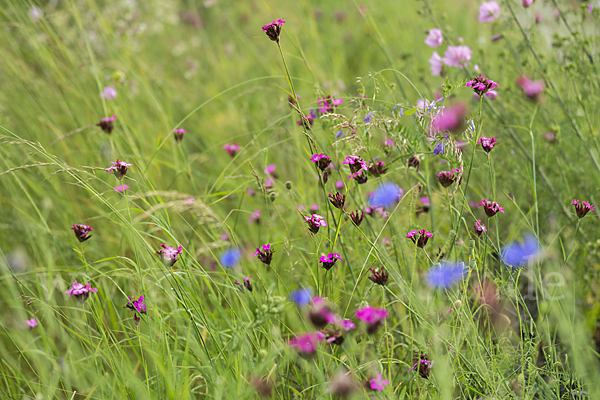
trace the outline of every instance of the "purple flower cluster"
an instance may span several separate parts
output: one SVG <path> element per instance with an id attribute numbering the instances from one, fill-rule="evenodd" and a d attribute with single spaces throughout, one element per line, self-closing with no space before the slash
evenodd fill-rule
<path id="1" fill-rule="evenodd" d="M 270 244 L 265 244 L 260 248 L 256 248 L 256 252 L 252 255 L 258 258 L 261 262 L 267 265 L 270 265 L 272 260 L 273 254 L 276 250 L 272 249 Z"/>
<path id="2" fill-rule="evenodd" d="M 425 230 L 426 229 L 422 229 L 420 230 L 413 230 L 409 232 L 406 236 L 406 237 L 410 239 L 420 248 L 424 248 L 428 241 L 433 235 L 432 233 Z"/>

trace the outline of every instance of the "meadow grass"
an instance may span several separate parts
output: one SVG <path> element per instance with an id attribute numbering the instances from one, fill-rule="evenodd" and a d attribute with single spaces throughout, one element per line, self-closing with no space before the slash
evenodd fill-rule
<path id="1" fill-rule="evenodd" d="M 479 1 L 320 2 L 73 0 L 40 2 L 5 0 L 1 9 L 0 63 L 1 249 L 0 387 L 2 399 L 247 399 L 387 398 L 410 399 L 600 399 L 600 303 L 597 295 L 600 266 L 600 243 L 597 210 L 579 218 L 572 199 L 598 204 L 600 176 L 598 130 L 600 43 L 600 7 L 567 0 L 540 0 L 525 8 L 520 0 L 499 1 L 500 16 L 492 22 L 478 22 Z M 473 54 L 461 67 L 445 65 L 440 75 L 431 75 L 429 57 L 459 45 L 469 46 Z M 498 84 L 497 98 L 475 97 L 467 82 L 481 73 Z M 387 170 L 352 173 L 344 160 L 351 155 L 361 156 L 367 165 L 383 161 Z M 279 43 L 269 39 L 260 27 L 279 17 L 285 19 Z M 356 312 L 371 307 L 388 311 L 381 324 L 366 324 Z M 434 133 L 435 125 L 455 107 L 465 107 L 451 127 Z M 443 44 L 435 50 L 423 43 L 432 27 L 443 30 Z M 106 170 L 118 159 L 132 164 L 122 179 Z M 479 204 L 482 199 L 497 202 L 504 210 L 490 218 Z M 406 236 L 422 229 L 433 234 L 421 248 Z M 71 227 L 76 223 L 92 227 L 90 239 L 79 241 Z M 320 214 L 328 224 L 311 232 L 305 218 Z M 310 157 L 323 152 L 333 164 L 321 171 Z M 254 254 L 267 243 L 275 251 L 267 264 Z M 73 296 L 74 280 L 99 290 Z M 541 82 L 543 89 L 531 94 L 519 77 Z M 297 304 L 295 293 L 310 288 L 311 304 Z M 487 153 L 477 140 L 495 137 L 498 143 Z M 335 208 L 328 195 L 345 194 L 345 207 Z M 453 171 L 449 187 L 440 185 L 439 171 Z M 344 101 L 319 113 L 327 96 Z M 115 114 L 113 131 L 96 125 Z M 351 220 L 360 210 L 367 211 L 359 227 Z M 328 270 L 327 257 L 334 252 L 341 258 Z M 478 220 L 488 228 L 480 236 L 473 227 Z M 173 129 L 186 129 L 181 141 L 176 141 Z M 346 332 L 341 321 L 350 320 L 356 327 Z M 143 294 L 146 308 L 131 304 Z M 315 347 L 302 335 L 315 334 Z M 104 91 L 114 86 L 116 98 Z"/>

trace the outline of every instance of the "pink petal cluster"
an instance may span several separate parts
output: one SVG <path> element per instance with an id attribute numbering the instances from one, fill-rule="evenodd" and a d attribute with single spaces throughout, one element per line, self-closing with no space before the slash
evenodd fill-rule
<path id="1" fill-rule="evenodd" d="M 443 40 L 443 35 L 441 30 L 439 29 L 436 28 L 429 30 L 428 35 L 425 41 L 426 45 L 433 48 L 438 47 L 442 44 Z"/>
<path id="2" fill-rule="evenodd" d="M 458 46 L 448 46 L 448 47 L 444 54 L 443 63 L 448 66 L 455 67 L 463 68 L 466 63 L 471 60 L 472 53 L 471 49 L 465 45 L 460 45 Z"/>
<path id="3" fill-rule="evenodd" d="M 318 345 L 321 342 L 326 338 L 326 335 L 318 331 L 299 335 L 295 338 L 289 341 L 289 346 L 295 348 L 297 351 L 308 354 L 312 354 L 315 352 Z"/>
<path id="4" fill-rule="evenodd" d="M 490 2 L 485 2 L 480 6 L 479 11 L 479 19 L 478 17 L 479 22 L 483 23 L 487 22 L 491 22 L 497 19 L 500 13 L 500 7 L 496 1 L 488 1 Z"/>

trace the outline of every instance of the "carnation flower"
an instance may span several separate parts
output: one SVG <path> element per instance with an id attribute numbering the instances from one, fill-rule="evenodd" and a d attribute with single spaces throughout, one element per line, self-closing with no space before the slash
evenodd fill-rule
<path id="1" fill-rule="evenodd" d="M 105 169 L 106 172 L 112 173 L 120 180 L 124 177 L 129 167 L 131 167 L 133 164 L 126 163 L 125 161 L 119 161 L 119 159 L 117 159 L 110 167 Z"/>
<path id="2" fill-rule="evenodd" d="M 184 130 L 186 129 L 175 129 L 171 131 L 174 133 L 174 137 L 177 143 L 179 143 L 181 142 L 186 131 Z"/>
<path id="3" fill-rule="evenodd" d="M 464 120 L 467 114 L 467 107 L 462 103 L 457 103 L 443 109 L 439 114 L 435 116 L 431 123 L 431 127 L 434 134 L 442 132 L 451 132 L 456 134 L 461 133 L 464 127 Z"/>
<path id="4" fill-rule="evenodd" d="M 457 168 L 458 169 L 453 169 L 450 171 L 442 171 L 440 172 L 436 175 L 442 185 L 442 186 L 446 188 L 450 186 L 459 179 L 460 174 L 461 170 Z"/>
<path id="5" fill-rule="evenodd" d="M 102 93 L 100 93 L 100 97 L 107 100 L 113 100 L 117 97 L 117 93 L 116 89 L 112 86 L 108 86 L 104 88 Z"/>
<path id="6" fill-rule="evenodd" d="M 484 74 L 480 75 L 467 82 L 466 87 L 471 87 L 477 95 L 481 96 L 485 94 L 489 91 L 494 89 L 498 87 L 498 83 L 497 83 L 486 78 Z"/>
<path id="7" fill-rule="evenodd" d="M 36 319 L 35 318 L 31 318 L 31 319 L 25 321 L 26 325 L 31 329 L 39 325 Z"/>
<path id="8" fill-rule="evenodd" d="M 364 216 L 364 211 L 360 210 L 361 211 L 357 210 L 354 213 L 354 211 L 350 213 L 350 217 L 354 223 L 357 227 L 362 223 Z M 360 215 L 359 213 L 360 211 Z"/>
<path id="9" fill-rule="evenodd" d="M 240 149 L 240 146 L 236 143 L 230 144 L 228 143 L 222 146 L 222 148 L 226 150 L 228 154 L 233 158 Z"/>
<path id="10" fill-rule="evenodd" d="M 174 265 L 178 258 L 178 255 L 182 252 L 182 248 L 180 245 L 176 250 L 173 246 L 168 246 L 164 243 L 159 246 L 163 247 L 157 251 L 157 254 L 161 255 L 163 262 L 166 267 L 170 267 Z"/>
<path id="11" fill-rule="evenodd" d="M 376 378 L 371 379 L 370 382 L 370 388 L 373 390 L 382 391 L 384 390 L 384 386 L 388 386 L 390 381 L 382 379 L 382 374 L 377 373 Z"/>
<path id="12" fill-rule="evenodd" d="M 248 222 L 250 223 L 254 223 L 259 224 L 261 215 L 261 211 L 259 210 L 254 210 L 254 212 L 249 215 Z"/>
<path id="13" fill-rule="evenodd" d="M 442 44 L 443 40 L 443 35 L 441 30 L 436 28 L 434 28 L 429 30 L 428 35 L 425 41 L 426 46 L 433 47 L 433 48 L 438 47 Z"/>
<path id="14" fill-rule="evenodd" d="M 317 167 L 322 171 L 325 171 L 327 167 L 331 164 L 331 158 L 328 156 L 322 153 L 318 154 L 316 154 L 312 155 L 310 160 L 315 163 L 316 163 Z"/>
<path id="15" fill-rule="evenodd" d="M 589 211 L 595 211 L 594 206 L 588 202 L 586 201 L 575 200 L 569 205 L 574 205 L 576 210 L 577 215 L 580 219 L 584 217 Z"/>
<path id="16" fill-rule="evenodd" d="M 523 0 L 523 7 L 527 8 L 527 7 L 531 6 L 534 2 L 534 0 Z"/>
<path id="17" fill-rule="evenodd" d="M 369 268 L 372 273 L 373 274 L 367 278 L 369 279 L 376 284 L 383 286 L 387 283 L 389 275 L 385 270 L 386 269 L 382 266 L 379 268 L 375 269 L 372 267 Z"/>
<path id="18" fill-rule="evenodd" d="M 129 300 L 127 303 L 125 307 L 131 310 L 135 311 L 134 316 L 134 321 L 136 325 L 138 325 L 141 318 L 137 313 L 144 314 L 146 313 L 146 306 L 144 302 L 144 295 L 142 295 L 138 300 L 132 301 L 131 297 L 129 297 L 130 302 Z"/>
<path id="19" fill-rule="evenodd" d="M 260 260 L 260 261 L 267 265 L 270 265 L 272 260 L 273 254 L 275 251 L 272 249 L 270 244 L 263 244 L 262 249 L 260 248 L 256 248 L 256 252 L 252 255 L 256 257 Z"/>
<path id="20" fill-rule="evenodd" d="M 415 370 L 417 370 L 420 376 L 426 379 L 428 379 L 432 368 L 433 367 L 433 363 L 426 359 L 420 359 L 422 360 L 417 360 L 415 364 L 410 368 L 408 372 Z M 413 361 L 415 361 L 414 358 Z"/>
<path id="21" fill-rule="evenodd" d="M 309 229 L 313 234 L 317 234 L 319 230 L 320 226 L 327 226 L 327 224 L 323 216 L 317 214 L 313 214 L 312 217 L 306 216 L 305 217 L 304 215 L 305 221 L 308 225 Z"/>
<path id="22" fill-rule="evenodd" d="M 123 184 L 118 186 L 117 186 L 112 189 L 117 192 L 122 193 L 131 188 L 127 185 Z"/>
<path id="23" fill-rule="evenodd" d="M 485 226 L 481 221 L 482 220 L 478 220 L 474 222 L 474 228 L 477 235 L 480 236 L 483 232 L 487 232 L 487 228 Z"/>
<path id="24" fill-rule="evenodd" d="M 369 334 L 373 334 L 376 332 L 388 315 L 388 311 L 384 309 L 377 309 L 369 306 L 362 308 L 358 309 L 355 314 L 356 318 L 366 323 L 367 325 L 367 331 Z"/>
<path id="25" fill-rule="evenodd" d="M 86 285 L 79 283 L 75 280 L 73 284 L 69 287 L 71 288 L 64 293 L 69 294 L 70 298 L 74 297 L 84 303 L 88 298 L 91 292 L 96 292 L 99 290 L 96 288 L 91 289 L 91 284 L 87 283 Z"/>
<path id="26" fill-rule="evenodd" d="M 339 209 L 343 209 L 345 202 L 346 196 L 345 194 L 341 194 L 337 191 L 334 196 L 334 194 L 328 194 L 329 200 L 331 204 L 335 207 Z"/>
<path id="27" fill-rule="evenodd" d="M 279 43 L 279 39 L 283 25 L 286 21 L 282 19 L 277 19 L 266 25 L 262 26 L 262 31 L 265 32 L 270 39 Z"/>
<path id="28" fill-rule="evenodd" d="M 536 81 L 530 81 L 527 77 L 523 76 L 517 79 L 517 83 L 522 89 L 526 97 L 531 101 L 537 103 L 541 103 L 544 97 L 543 92 L 545 88 L 544 82 L 540 80 Z"/>
<path id="29" fill-rule="evenodd" d="M 91 238 L 90 232 L 94 230 L 90 226 L 79 224 L 75 224 L 69 229 L 73 229 L 76 237 L 79 241 L 79 242 L 83 242 Z"/>
<path id="30" fill-rule="evenodd" d="M 337 99 L 330 97 L 332 96 L 328 96 L 326 97 L 317 99 L 318 109 L 321 114 L 325 114 L 333 112 L 335 106 L 340 105 L 343 103 L 343 99 Z"/>
<path id="31" fill-rule="evenodd" d="M 100 120 L 96 125 L 100 127 L 103 131 L 109 134 L 111 134 L 114 128 L 114 122 L 116 118 L 116 115 L 114 115 L 110 117 L 106 117 Z"/>
<path id="32" fill-rule="evenodd" d="M 432 233 L 425 230 L 426 229 L 423 229 L 419 230 L 413 230 L 409 232 L 406 236 L 408 238 L 412 240 L 418 247 L 423 248 L 427 243 L 429 238 L 433 237 Z"/>
<path id="33" fill-rule="evenodd" d="M 385 162 L 381 161 L 378 161 L 374 162 L 370 162 L 368 169 L 369 173 L 374 176 L 378 177 L 385 173 L 388 169 L 389 168 L 385 167 Z"/>
<path id="34" fill-rule="evenodd" d="M 500 11 L 500 7 L 496 1 L 488 1 L 490 2 L 485 2 L 480 6 L 479 11 L 479 17 L 478 19 L 480 23 L 491 22 L 498 18 Z"/>
<path id="35" fill-rule="evenodd" d="M 321 262 L 324 269 L 328 270 L 330 269 L 336 264 L 337 260 L 345 261 L 336 253 L 330 253 L 326 256 L 321 256 L 319 261 Z"/>
<path id="36" fill-rule="evenodd" d="M 312 354 L 316 351 L 317 345 L 327 337 L 321 332 L 313 332 L 296 336 L 298 337 L 289 341 L 289 346 L 294 348 L 298 351 L 302 353 L 308 354 Z"/>
<path id="37" fill-rule="evenodd" d="M 492 217 L 498 213 L 499 212 L 504 213 L 504 208 L 499 206 L 496 202 L 489 201 L 484 198 L 484 200 L 483 198 L 479 204 L 479 205 L 484 207 L 485 212 L 488 217 Z"/>
<path id="38" fill-rule="evenodd" d="M 489 153 L 494 147 L 497 143 L 497 139 L 494 137 L 490 138 L 484 137 L 480 137 L 478 141 L 477 142 L 478 145 L 481 144 L 483 149 L 486 153 Z"/>

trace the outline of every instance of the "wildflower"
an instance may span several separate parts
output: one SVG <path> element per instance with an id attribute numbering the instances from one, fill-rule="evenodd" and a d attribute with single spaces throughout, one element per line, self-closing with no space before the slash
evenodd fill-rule
<path id="1" fill-rule="evenodd" d="M 335 319 L 335 314 L 331 310 L 328 302 L 321 297 L 316 297 L 312 299 L 311 309 L 309 311 L 308 316 L 312 324 L 316 327 L 320 329 L 325 327 L 329 323 Z"/>
<path id="2" fill-rule="evenodd" d="M 290 294 L 290 298 L 296 305 L 301 307 L 310 303 L 312 299 L 312 290 L 308 288 L 303 288 L 295 290 L 291 293 Z"/>
<path id="3" fill-rule="evenodd" d="M 464 125 L 464 120 L 467 113 L 467 107 L 462 103 L 457 103 L 446 108 L 433 118 L 431 125 L 434 134 L 448 131 L 456 134 L 462 132 Z"/>
<path id="4" fill-rule="evenodd" d="M 343 209 L 345 202 L 346 195 L 345 194 L 341 194 L 337 191 L 335 195 L 331 194 L 328 194 L 329 200 L 331 204 L 335 207 L 339 209 Z"/>
<path id="5" fill-rule="evenodd" d="M 301 118 L 297 123 L 298 126 L 303 126 L 307 129 L 311 129 L 309 128 L 313 125 L 315 118 L 316 120 L 316 115 L 313 109 L 311 108 L 308 116 L 301 116 Z"/>
<path id="6" fill-rule="evenodd" d="M 350 215 L 350 217 L 354 223 L 357 227 L 362 223 L 364 216 L 364 211 L 361 210 L 359 216 L 359 210 L 354 211 L 356 212 L 351 212 Z"/>
<path id="7" fill-rule="evenodd" d="M 73 284 L 69 287 L 71 288 L 64 293 L 68 293 L 71 299 L 74 296 L 82 302 L 85 302 L 88 298 L 91 292 L 96 292 L 99 290 L 95 288 L 93 290 L 90 283 L 87 283 L 86 285 L 79 283 L 75 280 Z"/>
<path id="8" fill-rule="evenodd" d="M 132 166 L 132 164 L 127 163 L 124 161 L 119 161 L 119 159 L 112 163 L 114 164 L 108 168 L 104 170 L 110 173 L 112 172 L 117 178 L 117 179 L 121 180 L 126 173 L 128 169 L 128 168 Z"/>
<path id="9" fill-rule="evenodd" d="M 91 238 L 91 237 L 92 236 L 88 234 L 94 229 L 89 226 L 80 224 L 75 224 L 69 229 L 73 229 L 76 237 L 79 241 L 79 242 L 83 242 Z"/>
<path id="10" fill-rule="evenodd" d="M 271 245 L 269 244 L 263 244 L 262 249 L 260 248 L 256 248 L 256 252 L 252 255 L 256 257 L 257 257 L 260 261 L 267 265 L 270 265 L 272 260 L 273 254 L 275 251 L 271 249 Z"/>
<path id="11" fill-rule="evenodd" d="M 517 79 L 517 83 L 522 89 L 526 97 L 531 101 L 537 103 L 541 103 L 543 100 L 543 92 L 545 88 L 544 82 L 540 80 L 536 81 L 530 81 L 527 77 L 523 76 Z"/>
<path id="12" fill-rule="evenodd" d="M 370 271 L 371 271 L 373 275 L 369 276 L 368 279 L 369 279 L 376 284 L 383 286 L 387 283 L 389 275 L 385 270 L 386 269 L 382 266 L 379 268 L 375 269 L 372 267 L 370 267 Z"/>
<path id="13" fill-rule="evenodd" d="M 534 1 L 535 0 L 523 0 L 523 7 L 527 8 L 528 7 L 532 5 Z"/>
<path id="14" fill-rule="evenodd" d="M 328 156 L 322 153 L 318 154 L 316 154 L 312 155 L 310 160 L 315 163 L 316 163 L 317 167 L 322 171 L 325 171 L 329 166 L 331 163 L 331 158 Z"/>
<path id="15" fill-rule="evenodd" d="M 372 118 L 372 113 L 368 113 L 366 117 L 363 119 L 363 123 L 364 122 L 368 124 L 371 122 Z"/>
<path id="16" fill-rule="evenodd" d="M 28 14 L 30 18 L 33 22 L 37 22 L 44 16 L 44 12 L 41 8 L 37 6 L 34 6 L 29 9 Z"/>
<path id="17" fill-rule="evenodd" d="M 311 213 L 315 213 L 319 210 L 320 206 L 317 203 L 313 203 L 309 205 L 309 210 Z"/>
<path id="18" fill-rule="evenodd" d="M 480 96 L 485 94 L 489 91 L 494 89 L 498 87 L 498 83 L 497 83 L 486 78 L 484 74 L 479 75 L 468 82 L 465 86 L 473 89 L 476 94 Z"/>
<path id="19" fill-rule="evenodd" d="M 433 362 L 431 362 L 425 358 L 425 359 L 416 360 L 414 359 L 412 360 L 417 362 L 411 367 L 408 372 L 412 371 L 413 370 L 417 370 L 420 376 L 426 379 L 428 379 L 430 375 L 431 370 L 433 366 Z"/>
<path id="20" fill-rule="evenodd" d="M 541 249 L 535 236 L 530 234 L 525 238 L 523 243 L 517 242 L 513 242 L 503 248 L 501 254 L 502 261 L 507 265 L 513 268 L 517 268 L 524 265 L 539 254 Z"/>
<path id="21" fill-rule="evenodd" d="M 238 248 L 233 248 L 225 251 L 220 257 L 220 262 L 224 267 L 228 268 L 232 268 L 237 265 L 240 260 L 242 256 L 242 251 Z"/>
<path id="22" fill-rule="evenodd" d="M 446 188 L 452 185 L 459 178 L 461 171 L 460 169 L 453 169 L 450 171 L 442 171 L 440 172 L 436 175 L 442 185 L 442 186 Z"/>
<path id="23" fill-rule="evenodd" d="M 222 146 L 222 148 L 226 150 L 228 154 L 233 158 L 240 149 L 240 146 L 236 143 L 230 144 L 228 143 Z"/>
<path id="24" fill-rule="evenodd" d="M 296 94 L 296 98 L 295 100 L 292 96 L 293 95 L 288 95 L 288 104 L 293 108 L 295 107 L 297 103 L 296 99 L 298 99 L 302 98 L 301 97 L 300 95 Z"/>
<path id="25" fill-rule="evenodd" d="M 436 145 L 433 151 L 435 155 L 444 154 L 445 152 L 445 143 L 443 139 L 436 144 Z"/>
<path id="26" fill-rule="evenodd" d="M 384 390 L 384 386 L 388 386 L 389 385 L 389 381 L 387 380 L 383 380 L 382 378 L 382 374 L 377 373 L 376 378 L 371 379 L 370 382 L 370 388 L 373 390 L 382 391 Z"/>
<path id="27" fill-rule="evenodd" d="M 336 189 L 342 189 L 344 188 L 344 184 L 343 181 L 336 181 L 335 185 Z"/>
<path id="28" fill-rule="evenodd" d="M 543 18 L 541 14 L 540 13 L 536 13 L 535 16 L 535 22 L 538 24 L 542 22 L 543 20 Z"/>
<path id="29" fill-rule="evenodd" d="M 353 392 L 357 391 L 358 388 L 350 372 L 345 371 L 338 371 L 332 378 L 329 382 L 328 390 L 333 396 L 338 397 L 343 399 L 348 398 L 352 395 Z"/>
<path id="30" fill-rule="evenodd" d="M 428 197 L 421 197 L 420 201 L 422 205 L 418 205 L 415 207 L 415 211 L 417 216 L 421 214 L 421 213 L 425 213 L 429 211 L 430 207 L 430 201 Z"/>
<path id="31" fill-rule="evenodd" d="M 356 318 L 366 323 L 367 325 L 367 331 L 369 334 L 373 334 L 376 332 L 388 315 L 388 311 L 384 309 L 378 309 L 369 306 L 362 308 L 358 309 L 355 314 Z"/>
<path id="32" fill-rule="evenodd" d="M 481 144 L 483 149 L 486 153 L 489 153 L 494 147 L 497 143 L 497 139 L 494 137 L 490 138 L 484 137 L 480 137 L 478 141 L 477 140 L 477 145 Z"/>
<path id="33" fill-rule="evenodd" d="M 586 10 L 588 13 L 592 13 L 592 12 L 594 8 L 593 2 L 592 4 L 591 1 L 588 5 L 588 8 L 587 6 Z"/>
<path id="34" fill-rule="evenodd" d="M 455 67 L 463 68 L 466 63 L 471 60 L 472 53 L 471 49 L 465 45 L 460 45 L 458 46 L 448 46 L 447 50 L 444 53 L 443 63 L 448 66 Z"/>
<path id="35" fill-rule="evenodd" d="M 247 188 L 246 191 L 247 194 L 252 197 L 256 194 L 255 193 L 254 189 L 250 188 Z"/>
<path id="36" fill-rule="evenodd" d="M 392 244 L 392 239 L 387 237 L 382 237 L 382 240 L 381 241 L 384 246 L 388 244 Z"/>
<path id="37" fill-rule="evenodd" d="M 465 265 L 462 262 L 458 263 L 444 262 L 433 267 L 428 271 L 426 279 L 429 286 L 436 288 L 448 288 L 458 281 L 462 279 L 466 273 Z"/>
<path id="38" fill-rule="evenodd" d="M 117 93 L 116 89 L 112 86 L 108 86 L 104 88 L 102 93 L 100 95 L 101 98 L 108 100 L 113 100 L 117 97 Z"/>
<path id="39" fill-rule="evenodd" d="M 39 325 L 36 319 L 35 318 L 31 318 L 31 319 L 25 321 L 26 325 L 31 329 Z"/>
<path id="40" fill-rule="evenodd" d="M 265 188 L 265 189 L 270 190 L 272 189 L 275 182 L 276 181 L 272 178 L 267 178 L 264 182 L 263 184 Z"/>
<path id="41" fill-rule="evenodd" d="M 426 46 L 433 47 L 433 48 L 438 47 L 442 44 L 443 40 L 443 35 L 441 30 L 436 28 L 435 28 L 428 30 L 428 35 L 425 41 Z"/>
<path id="42" fill-rule="evenodd" d="M 500 7 L 496 1 L 488 1 L 490 2 L 485 2 L 480 6 L 479 11 L 479 19 L 478 19 L 480 23 L 491 22 L 498 18 L 500 11 Z"/>
<path id="43" fill-rule="evenodd" d="M 343 164 L 347 164 L 353 174 L 356 173 L 360 172 L 362 170 L 368 170 L 368 167 L 366 163 L 363 159 L 358 156 L 351 155 L 346 157 L 345 161 L 343 161 Z"/>
<path id="44" fill-rule="evenodd" d="M 369 199 L 370 206 L 389 208 L 393 207 L 400 199 L 403 194 L 403 190 L 394 183 L 390 182 L 387 182 L 380 185 Z"/>
<path id="45" fill-rule="evenodd" d="M 368 170 L 373 176 L 378 177 L 386 172 L 389 168 L 385 167 L 385 162 L 381 161 L 374 162 L 376 163 L 371 162 L 368 168 Z"/>
<path id="46" fill-rule="evenodd" d="M 385 149 L 388 151 L 394 146 L 394 140 L 392 139 L 384 139 L 382 143 Z"/>
<path id="47" fill-rule="evenodd" d="M 364 210 L 366 214 L 373 218 L 375 218 L 378 216 L 382 218 L 388 218 L 388 214 L 383 207 L 379 206 L 372 206 L 368 207 Z"/>
<path id="48" fill-rule="evenodd" d="M 121 193 L 124 193 L 126 189 L 127 190 L 131 188 L 127 185 L 123 184 L 115 187 L 114 186 L 114 191 Z"/>
<path id="49" fill-rule="evenodd" d="M 312 217 L 306 216 L 305 217 L 304 215 L 305 221 L 308 225 L 309 229 L 313 234 L 317 234 L 319 230 L 320 226 L 327 226 L 327 224 L 323 216 L 317 214 L 313 214 Z"/>
<path id="50" fill-rule="evenodd" d="M 321 256 L 319 261 L 321 262 L 324 269 L 328 270 L 330 269 L 336 264 L 337 260 L 345 261 L 336 253 L 330 253 L 326 256 Z"/>
<path id="51" fill-rule="evenodd" d="M 275 171 L 276 169 L 276 164 L 270 164 L 265 168 L 264 172 L 269 175 L 273 178 L 276 179 L 277 177 L 277 175 Z"/>
<path id="52" fill-rule="evenodd" d="M 328 96 L 326 97 L 317 99 L 318 109 L 321 114 L 325 114 L 333 112 L 334 108 L 334 106 L 340 105 L 343 103 L 343 99 L 337 99 L 330 97 L 332 96 Z"/>
<path id="53" fill-rule="evenodd" d="M 408 159 L 407 164 L 407 168 L 414 167 L 416 168 L 417 172 L 418 172 L 420 164 L 421 161 L 417 155 L 413 155 Z"/>
<path id="54" fill-rule="evenodd" d="M 545 136 L 546 141 L 549 143 L 555 143 L 557 142 L 557 138 L 555 133 L 551 132 L 546 132 L 544 136 Z"/>
<path id="55" fill-rule="evenodd" d="M 442 73 L 443 67 L 443 60 L 441 56 L 436 52 L 433 52 L 433 53 L 429 60 L 430 65 L 430 69 L 433 76 L 438 76 Z"/>
<path id="56" fill-rule="evenodd" d="M 157 251 L 157 254 L 161 255 L 164 263 L 166 267 L 170 267 L 174 265 L 178 258 L 178 256 L 182 251 L 182 246 L 179 246 L 176 250 L 173 246 L 168 246 L 164 243 L 159 246 L 163 247 Z"/>
<path id="57" fill-rule="evenodd" d="M 95 125 L 100 127 L 103 131 L 109 134 L 111 134 L 114 128 L 114 120 L 116 119 L 116 115 L 112 115 L 114 116 L 108 117 L 103 118 Z"/>
<path id="58" fill-rule="evenodd" d="M 347 178 L 352 179 L 353 177 L 358 184 L 363 184 L 367 182 L 368 178 L 367 174 L 363 171 L 360 171 L 350 176 Z"/>
<path id="59" fill-rule="evenodd" d="M 474 227 L 475 231 L 478 236 L 481 236 L 483 232 L 487 232 L 487 228 L 485 226 L 481 221 L 482 220 L 478 220 L 474 222 Z"/>
<path id="60" fill-rule="evenodd" d="M 484 207 L 485 212 L 488 217 L 492 217 L 498 213 L 499 212 L 503 213 L 504 215 L 504 208 L 499 206 L 496 202 L 489 201 L 484 198 L 484 200 L 483 198 L 479 204 L 479 205 Z"/>
<path id="61" fill-rule="evenodd" d="M 286 21 L 281 19 L 277 19 L 266 25 L 262 26 L 262 31 L 265 32 L 270 39 L 279 43 L 279 39 L 283 25 Z"/>
<path id="62" fill-rule="evenodd" d="M 131 310 L 135 311 L 134 316 L 134 321 L 136 325 L 138 325 L 140 320 L 140 316 L 137 313 L 144 314 L 146 313 L 146 306 L 144 302 L 144 295 L 141 295 L 139 299 L 138 300 L 132 301 L 131 297 L 129 297 L 130 302 L 129 300 L 127 303 L 125 307 Z"/>
<path id="63" fill-rule="evenodd" d="M 186 129 L 175 129 L 171 131 L 174 133 L 174 137 L 177 143 L 179 143 L 181 142 L 186 131 L 184 130 Z"/>
<path id="64" fill-rule="evenodd" d="M 261 215 L 261 211 L 259 210 L 254 210 L 254 212 L 249 216 L 248 221 L 250 223 L 254 223 L 259 224 Z"/>
<path id="65" fill-rule="evenodd" d="M 316 348 L 321 341 L 326 337 L 323 333 L 319 332 L 313 332 L 296 336 L 298 337 L 289 341 L 289 346 L 294 348 L 298 351 L 302 353 L 309 354 L 313 354 L 316 350 Z"/>
<path id="66" fill-rule="evenodd" d="M 241 288 L 242 292 L 244 288 L 244 287 L 250 292 L 254 291 L 252 285 L 250 281 L 251 277 L 251 274 L 248 278 L 245 278 L 243 279 L 244 283 L 243 285 L 237 280 L 233 283 L 237 285 Z"/>
<path id="67" fill-rule="evenodd" d="M 497 34 L 491 37 L 491 41 L 493 42 L 497 41 L 502 38 L 503 35 L 501 34 Z"/>
<path id="68" fill-rule="evenodd" d="M 414 230 L 410 231 L 406 236 L 408 238 L 412 240 L 418 247 L 423 248 L 427 243 L 429 238 L 433 237 L 432 233 L 425 230 L 425 229 L 418 230 L 420 231 Z M 417 237 L 418 234 L 418 239 Z"/>
<path id="69" fill-rule="evenodd" d="M 574 205 L 576 210 L 577 215 L 580 219 L 584 217 L 590 211 L 595 211 L 595 209 L 593 205 L 586 201 L 574 200 L 573 201 L 570 205 Z"/>

